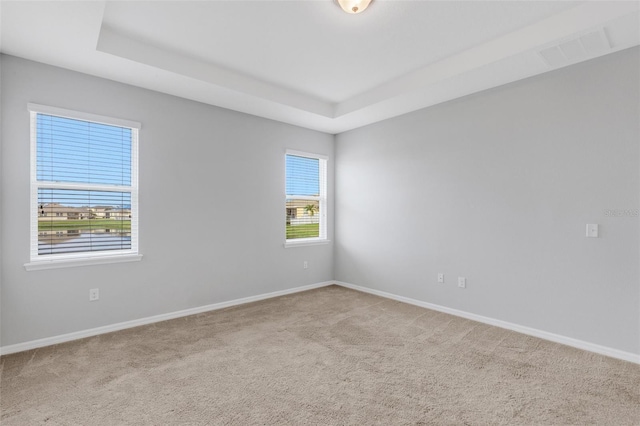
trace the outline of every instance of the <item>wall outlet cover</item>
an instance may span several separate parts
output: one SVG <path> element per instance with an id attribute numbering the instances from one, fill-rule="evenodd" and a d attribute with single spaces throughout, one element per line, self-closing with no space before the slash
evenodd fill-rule
<path id="1" fill-rule="evenodd" d="M 598 238 L 598 234 L 599 228 L 598 224 L 587 224 L 586 227 L 586 237 L 591 238 Z"/>
<path id="2" fill-rule="evenodd" d="M 95 301 L 99 300 L 99 289 L 95 288 L 96 289 L 90 289 L 89 297 L 89 301 Z"/>

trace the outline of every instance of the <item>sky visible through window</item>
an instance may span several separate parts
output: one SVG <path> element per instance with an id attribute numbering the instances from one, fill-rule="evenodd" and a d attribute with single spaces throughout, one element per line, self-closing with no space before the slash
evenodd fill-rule
<path id="1" fill-rule="evenodd" d="M 132 129 L 43 114 L 37 114 L 37 181 L 100 184 L 120 186 L 131 186 L 131 149 Z M 40 202 L 58 203 L 75 207 L 86 206 L 91 207 L 97 204 L 108 202 L 108 193 L 103 191 L 82 191 L 58 189 L 54 191 L 40 189 L 39 194 Z M 130 208 L 130 194 L 114 193 L 122 196 L 116 207 Z"/>
<path id="2" fill-rule="evenodd" d="M 286 155 L 286 195 L 311 196 L 318 196 L 320 192 L 319 171 L 319 160 L 317 159 L 290 155 Z"/>
<path id="3" fill-rule="evenodd" d="M 108 125 L 41 114 L 38 114 L 37 125 L 37 180 L 42 181 L 86 183 L 129 186 L 131 182 L 131 129 Z"/>

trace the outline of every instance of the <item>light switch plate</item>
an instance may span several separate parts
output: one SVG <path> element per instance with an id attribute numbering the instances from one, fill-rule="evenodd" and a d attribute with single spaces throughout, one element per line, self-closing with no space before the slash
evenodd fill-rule
<path id="1" fill-rule="evenodd" d="M 458 287 L 462 288 L 466 288 L 466 278 L 464 277 L 458 277 Z"/>

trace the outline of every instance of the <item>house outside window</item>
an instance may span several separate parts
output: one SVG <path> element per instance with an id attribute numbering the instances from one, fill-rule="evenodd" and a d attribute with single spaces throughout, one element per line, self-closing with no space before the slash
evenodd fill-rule
<path id="1" fill-rule="evenodd" d="M 120 261 L 139 260 L 138 247 L 138 135 L 140 123 L 34 104 L 29 104 L 31 119 L 31 241 L 30 264 L 24 265 L 29 269 L 39 269 L 58 263 L 71 263 L 89 259 L 96 263 L 108 261 Z"/>

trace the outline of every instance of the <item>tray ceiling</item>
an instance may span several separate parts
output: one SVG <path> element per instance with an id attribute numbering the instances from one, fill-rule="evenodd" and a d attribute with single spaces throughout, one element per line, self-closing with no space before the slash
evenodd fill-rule
<path id="1" fill-rule="evenodd" d="M 337 133 L 640 44 L 639 2 L 485 1 L 395 1 L 375 0 L 365 12 L 357 15 L 344 14 L 331 0 L 314 1 L 214 1 L 22 2 L 4 1 L 0 3 L 0 48 L 1 52 L 296 125 L 330 133 Z"/>

